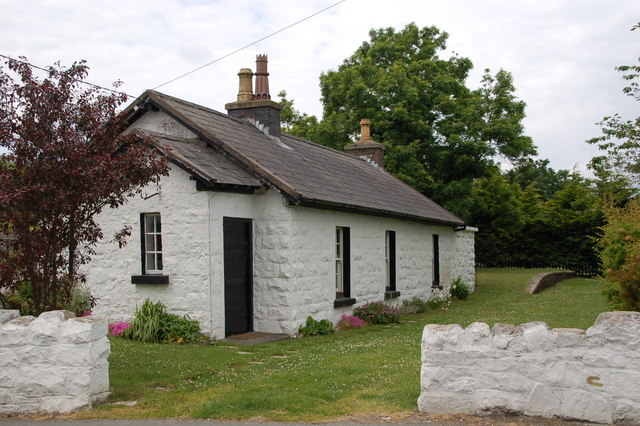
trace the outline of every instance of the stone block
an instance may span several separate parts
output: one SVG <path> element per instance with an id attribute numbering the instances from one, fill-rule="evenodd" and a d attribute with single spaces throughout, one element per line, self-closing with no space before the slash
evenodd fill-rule
<path id="1" fill-rule="evenodd" d="M 55 396 L 42 398 L 41 397 L 37 412 L 54 413 L 69 413 L 73 411 L 90 408 L 91 406 L 91 399 L 87 396 L 73 396 L 65 395 L 63 396 Z"/>
<path id="2" fill-rule="evenodd" d="M 580 419 L 600 423 L 613 423 L 613 406 L 601 395 L 576 389 L 564 391 L 562 394 L 562 404 L 558 415 L 565 418 Z"/>
<path id="3" fill-rule="evenodd" d="M 542 383 L 536 383 L 526 397 L 523 410 L 524 414 L 531 416 L 552 417 L 561 410 L 561 397 L 553 388 Z"/>
<path id="4" fill-rule="evenodd" d="M 31 333 L 31 341 L 36 345 L 50 345 L 58 343 L 62 333 L 61 325 L 65 319 L 65 314 L 61 311 L 54 311 L 50 312 L 45 312 L 31 322 L 29 326 Z"/>
<path id="5" fill-rule="evenodd" d="M 29 326 L 30 322 L 34 320 L 34 317 L 21 317 L 10 321 L 1 326 L 0 327 L 0 346 L 9 347 L 20 345 L 26 345 L 32 343 L 32 332 Z"/>
<path id="6" fill-rule="evenodd" d="M 105 337 L 108 331 L 108 325 L 107 320 L 92 316 L 87 317 L 73 318 L 63 324 L 61 335 L 66 343 L 86 343 Z"/>
<path id="7" fill-rule="evenodd" d="M 457 338 L 464 332 L 461 326 L 457 324 L 442 325 L 436 324 L 427 324 L 424 329 L 422 339 L 422 345 L 427 351 L 434 350 L 441 350 L 448 346 L 455 346 L 457 343 Z"/>
<path id="8" fill-rule="evenodd" d="M 492 329 L 491 332 L 493 336 L 493 344 L 495 348 L 502 349 L 507 349 L 507 348 L 517 335 L 519 335 L 522 331 L 520 327 L 509 324 L 496 323 Z"/>
<path id="9" fill-rule="evenodd" d="M 1 325 L 16 318 L 20 317 L 20 313 L 19 310 L 0 309 L 0 325 Z"/>
<path id="10" fill-rule="evenodd" d="M 556 347 L 561 348 L 566 347 L 570 347 L 581 344 L 581 342 L 585 335 L 585 330 L 573 328 L 557 328 L 552 330 L 552 338 Z"/>

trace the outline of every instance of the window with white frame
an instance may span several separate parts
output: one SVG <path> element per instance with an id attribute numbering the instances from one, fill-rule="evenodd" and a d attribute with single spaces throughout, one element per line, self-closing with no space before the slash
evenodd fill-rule
<path id="1" fill-rule="evenodd" d="M 143 274 L 162 274 L 163 270 L 162 241 L 161 217 L 159 213 L 146 213 L 142 215 L 142 227 L 143 231 L 142 240 L 142 250 Z"/>

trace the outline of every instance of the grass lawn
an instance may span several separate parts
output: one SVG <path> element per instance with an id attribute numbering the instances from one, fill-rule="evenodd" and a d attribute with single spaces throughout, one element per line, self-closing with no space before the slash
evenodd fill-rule
<path id="1" fill-rule="evenodd" d="M 231 419 L 264 419 L 274 421 L 324 421 L 338 418 L 348 414 L 371 413 L 398 415 L 415 411 L 419 390 L 420 344 L 422 329 L 426 323 L 457 323 L 465 326 L 478 320 L 492 325 L 497 322 L 517 324 L 532 321 L 545 321 L 552 327 L 575 327 L 585 329 L 592 325 L 598 314 L 608 309 L 601 295 L 602 283 L 596 280 L 576 279 L 564 281 L 536 295 L 526 294 L 524 289 L 529 279 L 543 270 L 480 269 L 477 275 L 478 287 L 466 301 L 455 301 L 445 309 L 420 314 L 405 318 L 402 324 L 389 326 L 372 326 L 326 336 L 299 339 L 246 347 L 222 343 L 211 346 L 144 344 L 117 338 L 111 338 L 110 370 L 112 393 L 109 402 L 137 400 L 136 406 L 104 405 L 94 410 L 73 414 L 68 418 L 132 418 L 185 417 Z"/>

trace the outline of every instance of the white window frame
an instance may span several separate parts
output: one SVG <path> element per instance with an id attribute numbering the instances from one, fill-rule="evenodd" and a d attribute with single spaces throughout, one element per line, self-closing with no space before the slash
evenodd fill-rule
<path id="1" fill-rule="evenodd" d="M 142 226 L 143 232 L 142 238 L 143 244 L 142 256 L 143 256 L 144 267 L 143 274 L 155 275 L 163 273 L 162 232 L 161 217 L 160 213 L 145 213 L 143 216 L 143 222 Z"/>

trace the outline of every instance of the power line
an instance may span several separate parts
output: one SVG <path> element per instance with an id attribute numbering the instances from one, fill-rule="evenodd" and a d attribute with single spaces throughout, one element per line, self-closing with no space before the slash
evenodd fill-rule
<path id="1" fill-rule="evenodd" d="M 260 42 L 282 32 L 330 9 L 346 1 L 347 0 L 341 0 L 323 9 L 297 21 L 291 24 L 257 40 L 209 62 L 199 67 L 170 80 L 155 87 L 151 90 L 155 90 L 189 75 L 196 72 L 217 62 L 243 50 Z"/>
<path id="2" fill-rule="evenodd" d="M 346 1 L 347 0 L 341 0 L 319 11 L 305 17 L 289 25 L 263 37 L 257 40 L 209 62 L 199 67 L 179 76 L 157 86 L 152 89 L 153 90 L 157 89 L 187 76 L 237 53 L 245 49 L 269 38 L 295 26 L 320 14 Z M 138 99 L 136 97 L 125 92 L 119 91 L 82 80 L 76 80 L 80 83 L 84 84 L 103 90 L 118 94 L 123 94 L 129 97 Z M 33 68 L 47 72 L 50 72 L 50 69 L 42 67 L 20 59 L 16 59 L 0 53 L 0 57 L 27 65 Z"/>
<path id="3" fill-rule="evenodd" d="M 21 59 L 16 59 L 6 55 L 0 53 L 0 57 L 27 65 L 33 68 L 44 71 L 48 73 L 52 70 L 39 66 L 36 65 Z M 119 91 L 102 86 L 82 80 L 74 80 L 80 83 L 91 86 L 98 89 L 107 91 L 118 94 L 123 94 L 129 97 L 133 97 L 133 96 L 121 91 Z"/>

